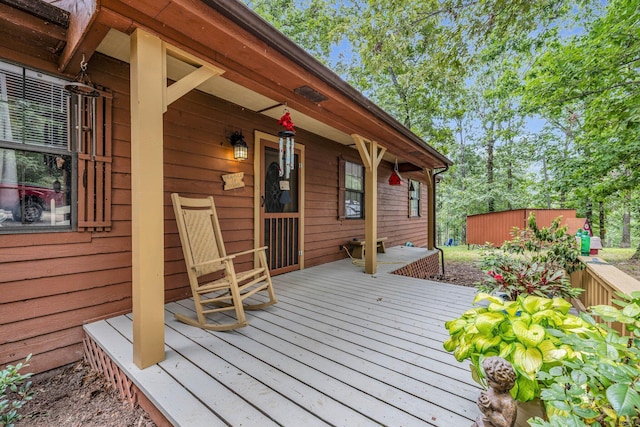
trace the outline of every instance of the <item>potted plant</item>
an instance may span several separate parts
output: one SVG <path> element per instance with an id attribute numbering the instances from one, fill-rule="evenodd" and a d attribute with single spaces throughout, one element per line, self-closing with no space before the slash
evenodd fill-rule
<path id="1" fill-rule="evenodd" d="M 524 402 L 529 401 L 540 396 L 540 388 L 536 374 L 542 369 L 553 366 L 559 366 L 563 360 L 573 357 L 574 351 L 557 337 L 548 333 L 548 328 L 575 334 L 587 331 L 593 327 L 579 317 L 569 313 L 571 306 L 567 301 L 561 298 L 545 298 L 532 295 L 519 295 L 515 301 L 505 301 L 500 298 L 484 293 L 479 293 L 474 300 L 474 304 L 485 301 L 489 303 L 485 306 L 478 306 L 466 311 L 459 318 L 446 322 L 445 326 L 451 337 L 444 342 L 444 347 L 447 351 L 452 352 L 458 361 L 471 360 L 472 377 L 480 384 L 486 386 L 480 367 L 484 358 L 491 356 L 499 356 L 511 363 L 517 374 L 516 384 L 511 392 L 516 400 Z"/>

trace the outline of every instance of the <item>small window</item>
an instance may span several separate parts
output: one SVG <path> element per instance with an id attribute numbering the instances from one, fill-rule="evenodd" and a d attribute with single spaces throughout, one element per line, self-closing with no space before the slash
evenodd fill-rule
<path id="1" fill-rule="evenodd" d="M 420 181 L 410 180 L 409 183 L 409 217 L 419 217 L 421 214 L 420 206 L 421 188 Z"/>
<path id="2" fill-rule="evenodd" d="M 345 218 L 358 219 L 364 218 L 364 167 L 361 165 L 349 162 L 345 162 L 345 195 L 344 199 L 345 205 Z"/>
<path id="3" fill-rule="evenodd" d="M 95 98 L 69 94 L 64 88 L 66 81 L 15 65 L 0 61 L 0 233 L 61 230 L 108 231 L 111 225 L 111 117 L 112 94 L 106 90 L 98 90 L 100 96 Z"/>

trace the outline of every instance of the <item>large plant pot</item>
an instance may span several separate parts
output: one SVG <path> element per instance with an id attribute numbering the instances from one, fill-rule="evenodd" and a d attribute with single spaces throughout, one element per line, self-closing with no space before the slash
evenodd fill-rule
<path id="1" fill-rule="evenodd" d="M 517 401 L 517 415 L 516 420 L 515 427 L 529 427 L 528 419 L 535 417 L 539 417 L 546 420 L 546 413 L 543 402 L 538 398 L 531 401 L 525 402 Z"/>

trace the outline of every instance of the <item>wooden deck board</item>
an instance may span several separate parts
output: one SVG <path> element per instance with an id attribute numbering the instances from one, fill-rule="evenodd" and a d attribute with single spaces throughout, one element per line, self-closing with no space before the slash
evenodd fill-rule
<path id="1" fill-rule="evenodd" d="M 361 426 L 378 425 L 401 426 L 468 426 L 478 413 L 475 402 L 480 390 L 471 379 L 467 364 L 460 364 L 441 347 L 447 337 L 444 322 L 457 316 L 470 307 L 474 289 L 392 275 L 386 272 L 401 267 L 397 260 L 409 262 L 421 252 L 390 248 L 378 258 L 390 262 L 379 266 L 379 272 L 374 276 L 364 274 L 362 267 L 345 260 L 273 277 L 279 303 L 266 309 L 247 312 L 248 327 L 229 332 L 206 331 L 175 321 L 173 313 L 193 314 L 193 301 L 189 299 L 169 304 L 165 308 L 167 358 L 159 364 L 141 371 L 131 361 L 131 315 L 121 316 L 85 326 L 89 333 L 175 426 L 228 425 L 241 426 Z"/>

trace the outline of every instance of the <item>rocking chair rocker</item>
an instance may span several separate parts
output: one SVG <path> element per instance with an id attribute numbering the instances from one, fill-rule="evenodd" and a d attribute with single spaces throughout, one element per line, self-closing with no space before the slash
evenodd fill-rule
<path id="1" fill-rule="evenodd" d="M 191 325 L 206 329 L 219 331 L 240 328 L 248 325 L 244 310 L 252 310 L 264 308 L 277 302 L 268 268 L 265 251 L 267 246 L 230 255 L 226 254 L 213 197 L 201 198 L 188 198 L 173 192 L 171 196 L 196 311 L 197 319 L 176 312 L 175 319 Z M 234 258 L 255 253 L 258 259 L 258 266 L 250 270 L 236 273 L 234 266 Z M 225 311 L 235 311 L 236 322 L 226 323 L 210 323 L 205 315 Z M 262 291 L 266 291 L 269 299 L 265 302 L 245 305 L 244 300 Z"/>

